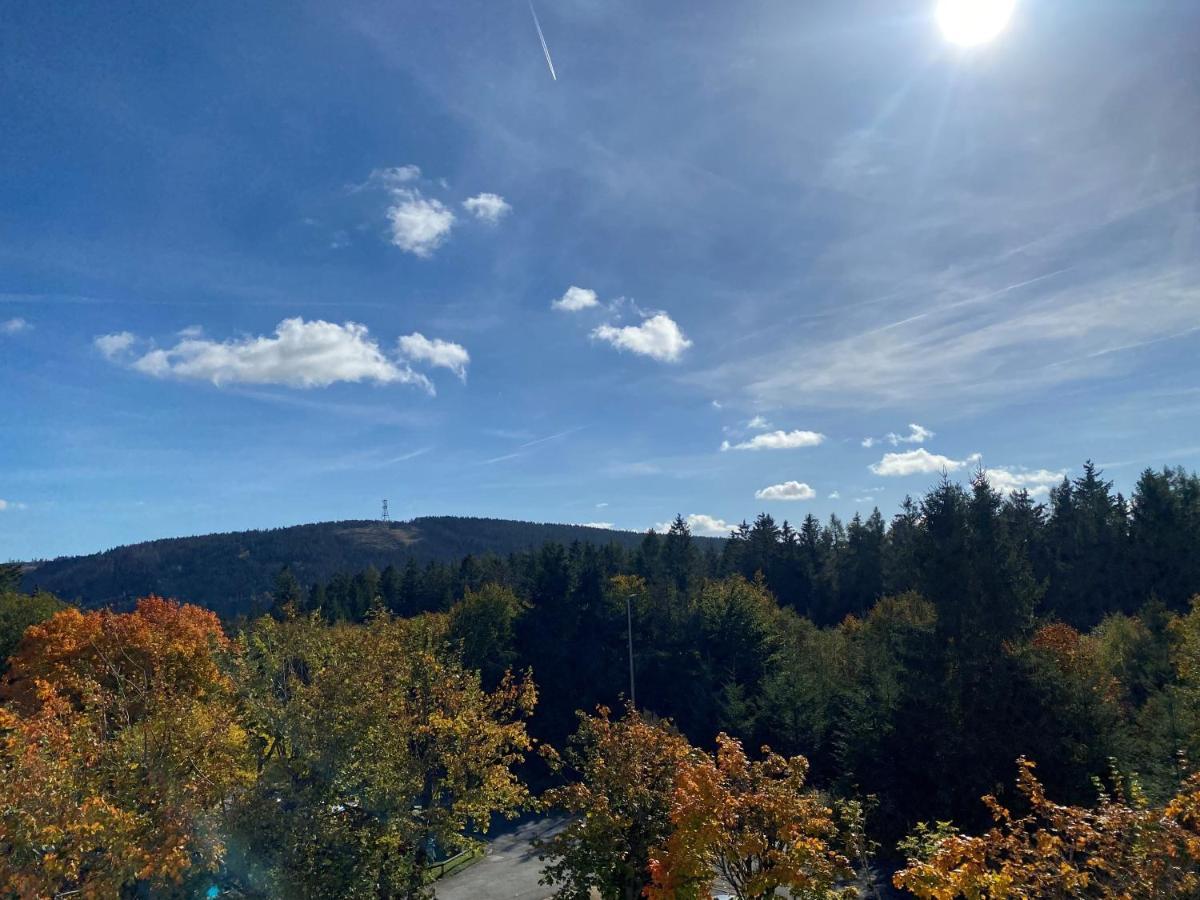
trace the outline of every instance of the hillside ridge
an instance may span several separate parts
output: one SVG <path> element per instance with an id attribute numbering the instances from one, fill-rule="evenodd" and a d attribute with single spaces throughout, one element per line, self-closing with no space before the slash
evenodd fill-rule
<path id="1" fill-rule="evenodd" d="M 158 539 L 116 547 L 100 552 L 31 563 L 25 568 L 24 588 L 41 588 L 84 606 L 127 606 L 139 597 L 154 594 L 200 604 L 227 616 L 250 609 L 256 599 L 269 592 L 280 569 L 286 565 L 302 584 L 327 580 L 339 572 L 351 573 L 370 567 L 403 566 L 410 558 L 419 563 L 456 561 L 468 555 L 507 554 L 535 548 L 549 542 L 605 544 L 616 543 L 629 550 L 641 541 L 644 533 L 557 523 L 542 523 L 480 517 L 432 516 L 397 522 L 346 520 Z M 697 537 L 697 541 L 718 543 L 721 539 Z"/>

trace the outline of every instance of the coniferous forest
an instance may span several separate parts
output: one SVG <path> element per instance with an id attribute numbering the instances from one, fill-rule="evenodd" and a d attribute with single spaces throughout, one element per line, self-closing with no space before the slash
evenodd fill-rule
<path id="1" fill-rule="evenodd" d="M 1200 866 L 1200 606 L 1200 478 L 1181 470 L 1146 471 L 1126 499 L 1090 464 L 1043 499 L 997 493 L 981 474 L 966 486 L 944 479 L 892 516 L 780 524 L 763 514 L 721 543 L 696 541 L 680 517 L 666 534 L 647 533 L 635 546 L 547 543 L 535 550 L 363 569 L 304 584 L 287 565 L 277 572 L 268 614 L 218 617 L 196 606 L 147 598 L 132 612 L 85 611 L 18 590 L 18 568 L 5 569 L 0 604 L 0 650 L 10 658 L 0 691 L 0 880 L 8 896 L 198 896 L 208 890 L 244 897 L 419 897 L 430 891 L 432 861 L 474 845 L 497 817 L 533 810 L 571 814 L 570 825 L 543 846 L 549 891 L 561 896 L 702 897 L 718 874 L 737 897 L 869 895 L 872 873 L 898 868 L 893 883 L 919 897 L 1196 897 Z M 630 704 L 629 639 L 633 642 L 636 705 Z"/>

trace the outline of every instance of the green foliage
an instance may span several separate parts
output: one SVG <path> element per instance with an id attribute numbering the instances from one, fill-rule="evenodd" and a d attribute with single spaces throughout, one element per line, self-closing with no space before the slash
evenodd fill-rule
<path id="1" fill-rule="evenodd" d="M 435 850 L 452 852 L 475 845 L 468 832 L 486 833 L 493 814 L 513 815 L 527 802 L 528 792 L 512 771 L 532 745 L 524 726 L 536 699 L 531 681 L 505 675 L 491 692 L 446 649 L 443 623 L 432 619 L 395 620 L 381 613 L 365 625 L 325 625 L 317 617 L 263 618 L 241 635 L 231 665 L 260 772 L 253 790 L 235 809 L 235 833 L 229 869 L 242 886 L 273 896 L 325 898 L 426 897 L 427 870 Z"/>
<path id="2" fill-rule="evenodd" d="M 0 590 L 0 675 L 6 670 L 8 658 L 12 655 L 28 627 L 46 620 L 66 606 L 50 593 L 40 592 L 29 595 L 10 590 Z"/>

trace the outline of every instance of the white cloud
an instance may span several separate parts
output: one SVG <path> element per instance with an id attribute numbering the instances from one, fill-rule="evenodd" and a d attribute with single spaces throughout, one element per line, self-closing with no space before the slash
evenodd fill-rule
<path id="1" fill-rule="evenodd" d="M 581 527 L 597 528 L 600 529 L 610 530 L 614 528 L 614 523 L 608 522 L 586 522 L 584 523 L 579 523 Z"/>
<path id="2" fill-rule="evenodd" d="M 202 326 L 198 325 L 190 325 L 178 331 L 177 336 L 184 338 L 198 338 L 204 336 L 204 330 Z"/>
<path id="3" fill-rule="evenodd" d="M 28 508 L 25 503 L 0 499 L 0 512 L 8 510 L 23 510 Z"/>
<path id="4" fill-rule="evenodd" d="M 15 317 L 0 323 L 0 333 L 12 335 L 32 329 L 32 324 L 23 318 Z"/>
<path id="5" fill-rule="evenodd" d="M 917 444 L 921 444 L 935 436 L 934 432 L 916 423 L 909 423 L 910 432 L 906 435 L 900 435 L 894 432 L 889 433 L 886 437 L 889 443 L 893 446 L 897 446 L 901 443 Z"/>
<path id="6" fill-rule="evenodd" d="M 752 401 L 786 408 L 826 406 L 911 406 L 914 397 L 938 397 L 942 403 L 961 399 L 980 409 L 1062 383 L 1124 373 L 1145 358 L 1144 348 L 1196 333 L 1195 308 L 1200 299 L 1200 269 L 1173 261 L 1156 267 L 1107 260 L 1105 266 L 1092 266 L 1056 281 L 1065 269 L 1026 279 L 1014 272 L 1011 282 L 995 281 L 985 286 L 958 273 L 912 275 L 908 281 L 921 289 L 909 303 L 897 301 L 894 321 L 882 321 L 851 313 L 834 334 L 822 334 L 721 365 L 695 380 L 709 390 L 744 389 Z M 895 271 L 887 270 L 888 281 L 895 281 Z"/>
<path id="7" fill-rule="evenodd" d="M 391 240 L 394 245 L 421 258 L 429 258 L 437 248 L 441 246 L 449 235 L 456 220 L 453 212 L 439 200 L 425 197 L 415 188 L 398 188 L 393 191 L 394 204 L 388 209 L 387 214 L 391 227 Z"/>
<path id="8" fill-rule="evenodd" d="M 840 491 L 834 491 L 828 494 L 828 499 L 832 499 L 836 500 L 841 498 Z"/>
<path id="9" fill-rule="evenodd" d="M 122 355 L 130 349 L 136 341 L 136 337 L 128 331 L 123 331 L 99 336 L 94 339 L 93 344 L 106 359 L 114 360 Z"/>
<path id="10" fill-rule="evenodd" d="M 421 169 L 415 165 L 405 165 L 403 166 L 383 168 L 372 171 L 368 184 L 382 184 L 386 187 L 392 189 L 419 179 L 421 175 Z"/>
<path id="11" fill-rule="evenodd" d="M 248 337 L 221 342 L 187 337 L 169 349 L 154 349 L 132 361 L 132 367 L 150 376 L 212 381 L 214 385 L 243 384 L 274 384 L 302 388 L 324 387 L 337 382 L 371 381 L 382 384 L 397 383 L 418 385 L 433 394 L 433 386 L 429 379 L 385 355 L 363 325 L 350 322 L 341 325 L 320 320 L 307 322 L 298 317 L 280 321 L 273 336 Z M 96 346 L 112 360 L 131 348 L 136 338 L 126 332 L 96 338 Z"/>
<path id="12" fill-rule="evenodd" d="M 759 499 L 781 501 L 798 501 L 814 499 L 817 492 L 807 484 L 799 482 L 793 480 L 763 488 L 755 492 L 755 497 Z"/>
<path id="13" fill-rule="evenodd" d="M 425 362 L 432 366 L 446 368 L 452 371 L 464 382 L 466 381 L 466 370 L 470 360 L 469 353 L 462 345 L 440 339 L 429 339 L 419 332 L 398 338 L 398 350 L 404 357 L 416 362 Z"/>
<path id="14" fill-rule="evenodd" d="M 877 438 L 871 437 L 866 437 L 861 441 L 861 446 L 865 448 L 871 448 L 875 446 L 878 442 Z"/>
<path id="15" fill-rule="evenodd" d="M 727 537 L 735 526 L 719 518 L 702 514 L 689 514 L 684 519 L 692 534 L 700 536 Z M 664 533 L 670 530 L 672 522 L 654 524 L 654 530 L 659 533 Z"/>
<path id="16" fill-rule="evenodd" d="M 590 289 L 582 288 L 572 285 L 565 292 L 562 297 L 552 302 L 551 307 L 558 310 L 571 312 L 578 311 L 600 305 L 596 292 Z"/>
<path id="17" fill-rule="evenodd" d="M 500 195 L 488 192 L 483 192 L 464 201 L 462 205 L 470 213 L 480 220 L 491 224 L 495 223 L 511 212 L 512 208 Z"/>
<path id="18" fill-rule="evenodd" d="M 981 459 L 980 453 L 973 454 L 962 460 L 956 460 L 943 455 L 932 454 L 923 448 L 910 451 L 893 453 L 885 453 L 880 461 L 869 466 L 870 470 L 878 476 L 905 476 L 917 474 L 936 474 L 945 471 L 957 471 Z"/>
<path id="19" fill-rule="evenodd" d="M 860 504 L 873 503 L 875 499 L 873 496 L 866 496 L 864 497 L 854 498 L 853 502 L 856 504 Z"/>
<path id="20" fill-rule="evenodd" d="M 1067 474 L 1066 470 L 1051 471 L 1046 469 L 1030 470 L 999 467 L 985 469 L 985 475 L 992 488 L 1004 494 L 1011 494 L 1023 489 L 1027 490 L 1031 497 L 1048 496 L 1051 489 L 1059 484 Z"/>
<path id="21" fill-rule="evenodd" d="M 755 435 L 750 440 L 731 445 L 728 441 L 722 443 L 721 451 L 736 450 L 789 449 L 812 447 L 821 444 L 825 439 L 825 435 L 813 431 L 797 430 L 787 432 L 780 430 Z"/>
<path id="22" fill-rule="evenodd" d="M 676 323 L 664 312 L 658 312 L 643 321 L 640 325 L 619 327 L 605 324 L 593 330 L 592 337 L 608 342 L 620 350 L 625 350 L 665 362 L 676 362 L 685 350 L 693 344 L 686 338 Z"/>
<path id="23" fill-rule="evenodd" d="M 9 505 L 8 501 L 0 499 L 0 511 L 4 511 L 4 510 L 8 509 Z"/>
<path id="24" fill-rule="evenodd" d="M 610 466 L 608 471 L 612 474 L 618 476 L 628 475 L 641 476 L 660 474 L 662 470 L 661 466 L 651 462 L 639 461 L 641 462 L 621 463 Z"/>
<path id="25" fill-rule="evenodd" d="M 762 415 L 756 415 L 747 423 L 746 428 L 753 430 L 764 430 L 772 427 L 770 422 L 765 419 Z"/>

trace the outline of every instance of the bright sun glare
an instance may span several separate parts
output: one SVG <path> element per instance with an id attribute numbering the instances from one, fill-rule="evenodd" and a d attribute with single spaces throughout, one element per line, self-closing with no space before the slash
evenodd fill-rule
<path id="1" fill-rule="evenodd" d="M 1005 28 L 1013 13 L 1017 0 L 939 0 L 937 8 L 937 19 L 945 37 L 950 41 L 961 46 L 971 46 L 985 43 L 993 39 Z"/>

